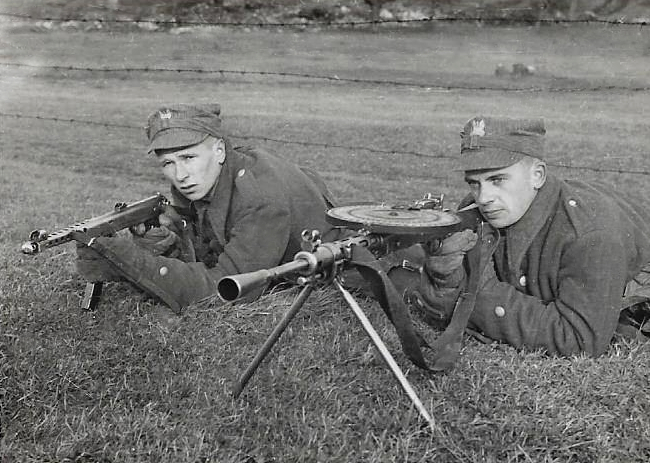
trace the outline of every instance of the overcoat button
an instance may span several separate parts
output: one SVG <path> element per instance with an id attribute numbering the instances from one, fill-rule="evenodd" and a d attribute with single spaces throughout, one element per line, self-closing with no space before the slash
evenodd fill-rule
<path id="1" fill-rule="evenodd" d="M 159 273 L 162 277 L 163 276 L 167 275 L 168 271 L 168 268 L 165 266 L 164 266 L 159 269 Z"/>
<path id="2" fill-rule="evenodd" d="M 241 169 L 237 172 L 237 176 L 240 177 L 242 177 L 245 173 L 245 169 L 241 168 L 243 169 Z"/>
<path id="3" fill-rule="evenodd" d="M 526 276 L 524 275 L 522 275 L 519 280 L 519 284 L 523 287 L 525 287 L 527 282 Z"/>
<path id="4" fill-rule="evenodd" d="M 570 199 L 568 202 L 568 203 L 571 207 L 575 207 L 577 206 L 577 202 L 573 199 Z"/>
<path id="5" fill-rule="evenodd" d="M 500 318 L 504 316 L 505 316 L 505 309 L 501 306 L 496 306 L 494 310 L 495 315 Z"/>

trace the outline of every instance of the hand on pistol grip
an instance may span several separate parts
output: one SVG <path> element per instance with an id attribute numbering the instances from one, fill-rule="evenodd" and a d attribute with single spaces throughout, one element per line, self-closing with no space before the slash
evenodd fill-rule
<path id="1" fill-rule="evenodd" d="M 186 221 L 170 206 L 165 206 L 165 212 L 158 216 L 159 226 L 154 227 L 150 227 L 145 224 L 139 224 L 129 229 L 131 232 L 133 241 L 140 247 L 147 250 L 156 256 L 177 257 L 181 254 L 181 240 L 180 236 L 185 227 Z"/>
<path id="2" fill-rule="evenodd" d="M 464 276 L 464 271 L 462 265 L 465 254 L 476 245 L 478 237 L 476 233 L 469 229 L 452 234 L 443 240 L 440 245 L 426 260 L 424 266 L 424 270 L 432 283 L 438 287 L 456 287 L 462 280 Z"/>

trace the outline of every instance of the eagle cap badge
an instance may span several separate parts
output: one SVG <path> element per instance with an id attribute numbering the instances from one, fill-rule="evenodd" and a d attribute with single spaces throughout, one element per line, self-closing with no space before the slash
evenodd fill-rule
<path id="1" fill-rule="evenodd" d="M 168 109 L 164 109 L 166 110 L 161 110 L 159 113 L 159 117 L 162 119 L 171 119 L 172 115 L 170 110 Z"/>
<path id="2" fill-rule="evenodd" d="M 482 118 L 478 120 L 473 120 L 472 122 L 472 126 L 471 131 L 469 135 L 472 136 L 485 136 L 485 122 Z"/>

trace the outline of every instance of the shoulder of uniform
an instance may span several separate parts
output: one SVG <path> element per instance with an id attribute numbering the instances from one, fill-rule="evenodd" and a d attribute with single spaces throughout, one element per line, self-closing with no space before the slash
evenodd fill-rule
<path id="1" fill-rule="evenodd" d="M 563 182 L 559 199 L 562 207 L 578 234 L 586 233 L 590 231 L 608 229 L 617 222 L 617 206 L 610 195 L 608 195 L 604 189 L 596 185 L 585 182 L 573 180 L 568 180 Z"/>
<path id="2" fill-rule="evenodd" d="M 271 207 L 271 205 L 283 205 L 286 201 L 284 185 L 280 174 L 281 170 L 263 150 L 245 147 L 237 150 L 240 160 L 233 171 L 233 179 L 240 199 L 251 207 Z"/>
<path id="3" fill-rule="evenodd" d="M 262 148 L 246 145 L 244 146 L 238 146 L 233 148 L 233 151 L 239 155 L 244 157 L 248 157 L 255 158 L 269 156 L 270 154 L 268 151 Z"/>
<path id="4" fill-rule="evenodd" d="M 240 162 L 252 169 L 268 169 L 267 164 L 274 164 L 275 156 L 270 152 L 262 148 L 247 146 L 233 148 L 234 155 L 240 159 Z"/>
<path id="5" fill-rule="evenodd" d="M 229 153 L 232 159 L 233 171 L 233 178 L 235 182 L 243 180 L 248 180 L 255 177 L 255 172 L 261 169 L 258 165 L 263 157 L 260 153 L 260 150 L 256 148 L 248 146 L 239 146 L 233 148 Z"/>

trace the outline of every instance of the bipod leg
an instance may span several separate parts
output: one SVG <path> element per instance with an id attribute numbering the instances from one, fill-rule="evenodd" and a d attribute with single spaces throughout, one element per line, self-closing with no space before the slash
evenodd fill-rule
<path id="1" fill-rule="evenodd" d="M 259 349 L 254 358 L 239 379 L 233 390 L 233 397 L 238 398 L 249 380 L 255 372 L 259 365 L 270 351 L 273 346 L 287 327 L 290 322 L 298 312 L 314 288 L 313 284 L 306 284 L 302 289 L 288 310 L 280 321 L 275 327 L 261 348 Z"/>
<path id="2" fill-rule="evenodd" d="M 432 430 L 436 432 L 436 425 L 435 421 L 428 412 L 398 365 L 363 311 L 352 295 L 343 286 L 338 278 L 335 278 L 334 283 L 339 290 L 361 324 L 393 374 L 409 397 L 421 415 L 427 422 Z"/>

